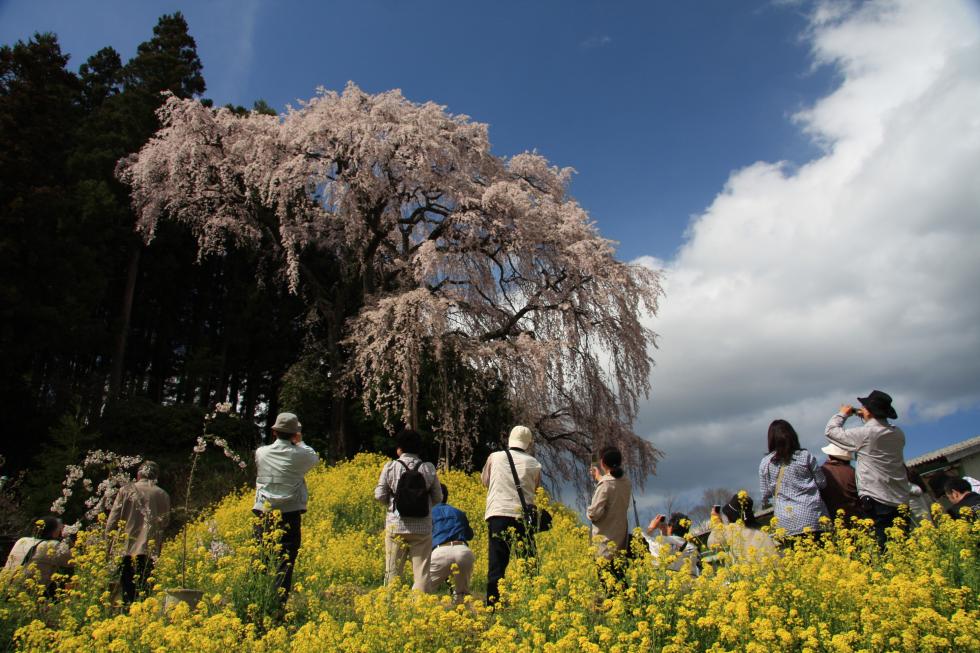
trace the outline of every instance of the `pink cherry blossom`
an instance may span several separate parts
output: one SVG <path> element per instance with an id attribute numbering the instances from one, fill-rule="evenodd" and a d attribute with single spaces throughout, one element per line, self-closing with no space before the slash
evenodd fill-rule
<path id="1" fill-rule="evenodd" d="M 224 254 L 231 247 L 256 249 L 276 268 L 294 293 L 302 287 L 322 320 L 343 325 L 343 339 L 329 344 L 339 357 L 343 382 L 361 388 L 365 408 L 390 424 L 419 422 L 419 393 L 430 394 L 431 418 L 447 458 L 467 457 L 487 398 L 504 393 L 516 421 L 533 427 L 550 469 L 571 477 L 599 444 L 615 444 L 626 452 L 630 468 L 643 474 L 653 470 L 660 452 L 632 430 L 640 401 L 648 392 L 655 335 L 642 321 L 644 313 L 655 313 L 661 293 L 659 273 L 616 260 L 614 243 L 601 237 L 587 212 L 566 193 L 573 170 L 554 166 L 535 151 L 506 159 L 492 154 L 487 126 L 432 103 L 412 103 L 396 91 L 370 95 L 350 83 L 342 93 L 324 91 L 281 116 L 246 115 L 170 96 L 158 113 L 163 127 L 138 154 L 119 162 L 118 176 L 129 185 L 140 232 L 148 242 L 163 219 L 185 223 L 197 239 L 199 257 Z M 350 290 L 303 263 L 305 254 L 334 257 Z M 431 387 L 418 388 L 424 360 L 440 381 Z"/>

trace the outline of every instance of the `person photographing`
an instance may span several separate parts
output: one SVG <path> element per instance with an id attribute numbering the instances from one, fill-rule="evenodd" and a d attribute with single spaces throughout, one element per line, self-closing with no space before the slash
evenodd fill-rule
<path id="1" fill-rule="evenodd" d="M 280 614 L 284 613 L 285 607 L 291 589 L 293 571 L 301 545 L 301 515 L 307 511 L 308 491 L 304 476 L 319 463 L 319 456 L 315 450 L 303 442 L 300 422 L 294 413 L 279 413 L 271 429 L 276 441 L 256 449 L 255 460 L 257 471 L 255 500 L 252 511 L 258 519 L 255 525 L 255 535 L 261 547 L 271 544 L 268 539 L 274 531 L 281 530 L 281 552 L 276 563 L 275 586 L 280 604 Z"/>
<path id="2" fill-rule="evenodd" d="M 900 428 L 890 423 L 889 419 L 897 419 L 891 396 L 879 390 L 874 390 L 866 397 L 859 397 L 860 408 L 845 404 L 828 422 L 825 433 L 828 440 L 842 449 L 856 455 L 856 481 L 861 509 L 865 516 L 873 520 L 876 538 L 880 548 L 884 549 L 886 538 L 886 529 L 892 526 L 899 515 L 899 506 L 909 502 L 909 485 L 904 460 L 905 433 Z M 860 427 L 844 429 L 844 422 L 853 415 L 858 415 L 864 423 Z"/>

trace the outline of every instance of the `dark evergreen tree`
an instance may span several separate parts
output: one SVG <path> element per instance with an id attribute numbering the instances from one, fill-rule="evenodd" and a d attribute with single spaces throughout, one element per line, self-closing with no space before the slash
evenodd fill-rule
<path id="1" fill-rule="evenodd" d="M 8 413 L 6 429 L 14 433 L 44 433 L 58 413 L 68 407 L 73 371 L 70 363 L 75 351 L 87 349 L 88 307 L 94 300 L 91 280 L 86 274 L 93 262 L 71 204 L 65 163 L 72 144 L 73 129 L 80 115 L 79 80 L 66 67 L 69 57 L 62 53 L 55 35 L 38 34 L 28 41 L 0 48 L 0 361 L 0 389 L 6 405 L 19 408 Z M 11 466 L 21 465 L 30 453 L 30 438 L 8 438 L 7 453 Z"/>

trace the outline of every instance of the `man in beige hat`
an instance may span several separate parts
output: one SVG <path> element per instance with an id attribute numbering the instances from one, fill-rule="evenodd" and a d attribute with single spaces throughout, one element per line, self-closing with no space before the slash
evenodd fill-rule
<path id="1" fill-rule="evenodd" d="M 301 424 L 294 413 L 280 413 L 271 429 L 277 438 L 274 443 L 257 448 L 255 458 L 257 472 L 255 501 L 252 512 L 259 518 L 254 533 L 261 544 L 272 545 L 267 540 L 268 534 L 278 529 L 283 531 L 281 538 L 282 552 L 277 568 L 275 584 L 283 610 L 292 585 L 292 573 L 301 543 L 301 516 L 307 509 L 308 496 L 305 475 L 319 463 L 319 456 L 313 449 L 302 441 Z"/>
<path id="2" fill-rule="evenodd" d="M 525 426 L 515 426 L 509 433 L 508 450 L 491 453 L 482 471 L 481 480 L 488 489 L 485 516 L 488 526 L 489 549 L 488 554 L 487 605 L 494 605 L 499 597 L 498 583 L 505 573 L 510 557 L 510 544 L 527 540 L 521 502 L 511 465 L 512 460 L 526 502 L 530 506 L 534 505 L 535 493 L 541 482 L 541 465 L 529 452 L 533 439 L 531 431 Z"/>
<path id="3" fill-rule="evenodd" d="M 113 546 L 117 541 L 116 536 L 122 536 L 121 549 L 116 552 L 121 554 L 120 581 L 123 601 L 128 604 L 133 602 L 138 594 L 142 595 L 147 590 L 147 579 L 152 574 L 153 563 L 159 555 L 165 529 L 170 520 L 171 502 L 168 493 L 158 486 L 159 466 L 154 461 L 145 461 L 138 469 L 136 481 L 122 487 L 116 495 L 106 523 L 106 530 L 112 537 Z M 113 533 L 120 527 L 120 533 Z"/>
<path id="4" fill-rule="evenodd" d="M 821 449 L 828 457 L 821 467 L 826 479 L 826 486 L 820 490 L 820 494 L 832 518 L 836 518 L 838 510 L 843 510 L 846 519 L 862 516 L 857 491 L 855 471 L 850 464 L 852 454 L 832 442 Z"/>

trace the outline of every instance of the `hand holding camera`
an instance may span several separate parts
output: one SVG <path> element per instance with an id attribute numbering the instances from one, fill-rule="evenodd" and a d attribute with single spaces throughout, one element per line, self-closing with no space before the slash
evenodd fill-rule
<path id="1" fill-rule="evenodd" d="M 656 529 L 664 530 L 664 523 L 666 519 L 666 516 L 662 514 L 658 514 L 650 523 L 647 529 L 647 534 L 653 533 Z"/>

